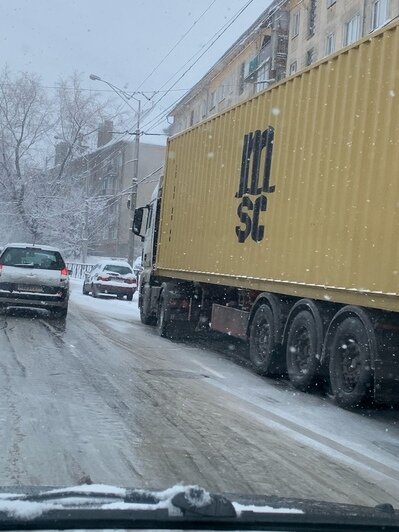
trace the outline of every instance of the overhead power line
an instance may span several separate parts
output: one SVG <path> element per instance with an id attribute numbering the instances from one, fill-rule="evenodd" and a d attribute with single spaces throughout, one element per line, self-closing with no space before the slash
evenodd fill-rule
<path id="1" fill-rule="evenodd" d="M 156 66 L 155 66 L 142 82 L 140 83 L 135 92 L 139 90 L 144 84 L 155 72 L 165 61 L 178 46 L 187 36 L 193 29 L 196 25 L 210 9 L 214 5 L 217 0 L 213 0 L 208 6 L 199 16 L 188 29 L 172 47 Z M 159 90 L 155 92 L 160 92 Z"/>
<path id="2" fill-rule="evenodd" d="M 182 67 L 161 86 L 161 89 L 170 81 L 175 77 L 177 73 L 181 71 L 194 57 L 197 57 L 169 88 L 155 103 L 157 106 L 177 84 L 198 62 L 207 52 L 221 37 L 228 29 L 242 14 L 249 6 L 254 0 L 248 0 L 246 4 L 217 32 L 213 36 L 198 57 L 197 58 L 198 52 L 191 57 Z M 144 124 L 143 128 L 147 128 L 154 122 L 162 115 L 164 115 L 164 112 L 162 112 L 148 122 Z"/>

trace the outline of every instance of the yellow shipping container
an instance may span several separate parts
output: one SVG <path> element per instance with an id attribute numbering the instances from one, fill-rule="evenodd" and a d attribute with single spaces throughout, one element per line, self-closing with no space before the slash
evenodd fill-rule
<path id="1" fill-rule="evenodd" d="M 291 77 L 251 99 L 207 120 L 169 140 L 164 182 L 156 273 L 168 277 L 201 281 L 399 311 L 399 251 L 396 243 L 399 221 L 399 26 L 396 22 L 383 30 Z"/>

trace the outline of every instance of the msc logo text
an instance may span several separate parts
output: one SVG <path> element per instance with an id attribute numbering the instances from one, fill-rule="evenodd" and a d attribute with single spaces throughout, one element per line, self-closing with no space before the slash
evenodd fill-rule
<path id="1" fill-rule="evenodd" d="M 261 224 L 260 218 L 261 212 L 267 212 L 268 198 L 265 194 L 275 193 L 275 186 L 270 184 L 270 177 L 274 140 L 274 128 L 270 125 L 266 130 L 262 131 L 258 130 L 244 135 L 241 168 L 238 191 L 235 195 L 236 198 L 241 199 L 237 209 L 237 214 L 241 225 L 236 226 L 235 230 L 239 243 L 244 243 L 250 234 L 252 238 L 255 242 L 262 241 L 265 235 L 265 226 Z"/>

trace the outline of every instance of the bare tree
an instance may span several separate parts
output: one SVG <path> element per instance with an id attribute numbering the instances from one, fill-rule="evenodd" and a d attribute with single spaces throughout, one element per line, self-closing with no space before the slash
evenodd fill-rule
<path id="1" fill-rule="evenodd" d="M 9 232 L 33 240 L 42 239 L 65 247 L 74 254 L 81 236 L 82 219 L 87 199 L 87 190 L 85 181 L 88 177 L 76 161 L 83 158 L 83 153 L 92 147 L 99 122 L 105 117 L 109 104 L 82 90 L 79 76 L 75 74 L 65 80 L 61 80 L 55 95 L 49 96 L 43 88 L 37 76 L 25 73 L 14 75 L 6 68 L 0 74 L 0 212 L 3 204 L 12 223 L 8 226 Z M 62 143 L 63 151 L 56 165 L 49 164 L 49 149 L 53 150 L 55 142 Z M 92 208 L 89 214 L 91 225 L 98 225 L 106 210 L 102 205 L 97 214 Z"/>

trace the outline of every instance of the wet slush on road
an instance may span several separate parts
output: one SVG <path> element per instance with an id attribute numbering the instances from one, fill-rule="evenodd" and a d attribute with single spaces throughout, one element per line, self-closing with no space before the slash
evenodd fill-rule
<path id="1" fill-rule="evenodd" d="M 371 505 L 383 502 L 399 505 L 398 413 L 390 410 L 347 411 L 337 408 L 327 397 L 301 393 L 293 389 L 287 381 L 266 379 L 255 374 L 246 359 L 245 344 L 228 340 L 202 339 L 178 342 L 158 337 L 154 329 L 140 324 L 136 297 L 132 302 L 82 296 L 80 282 L 73 280 L 69 314 L 66 321 L 49 319 L 46 313 L 11 311 L 0 314 L 0 421 L 2 428 L 0 435 L 0 477 L 3 485 L 72 485 L 89 476 L 93 482 L 135 487 L 162 488 L 181 482 L 200 485 L 211 491 L 252 493 Z"/>

